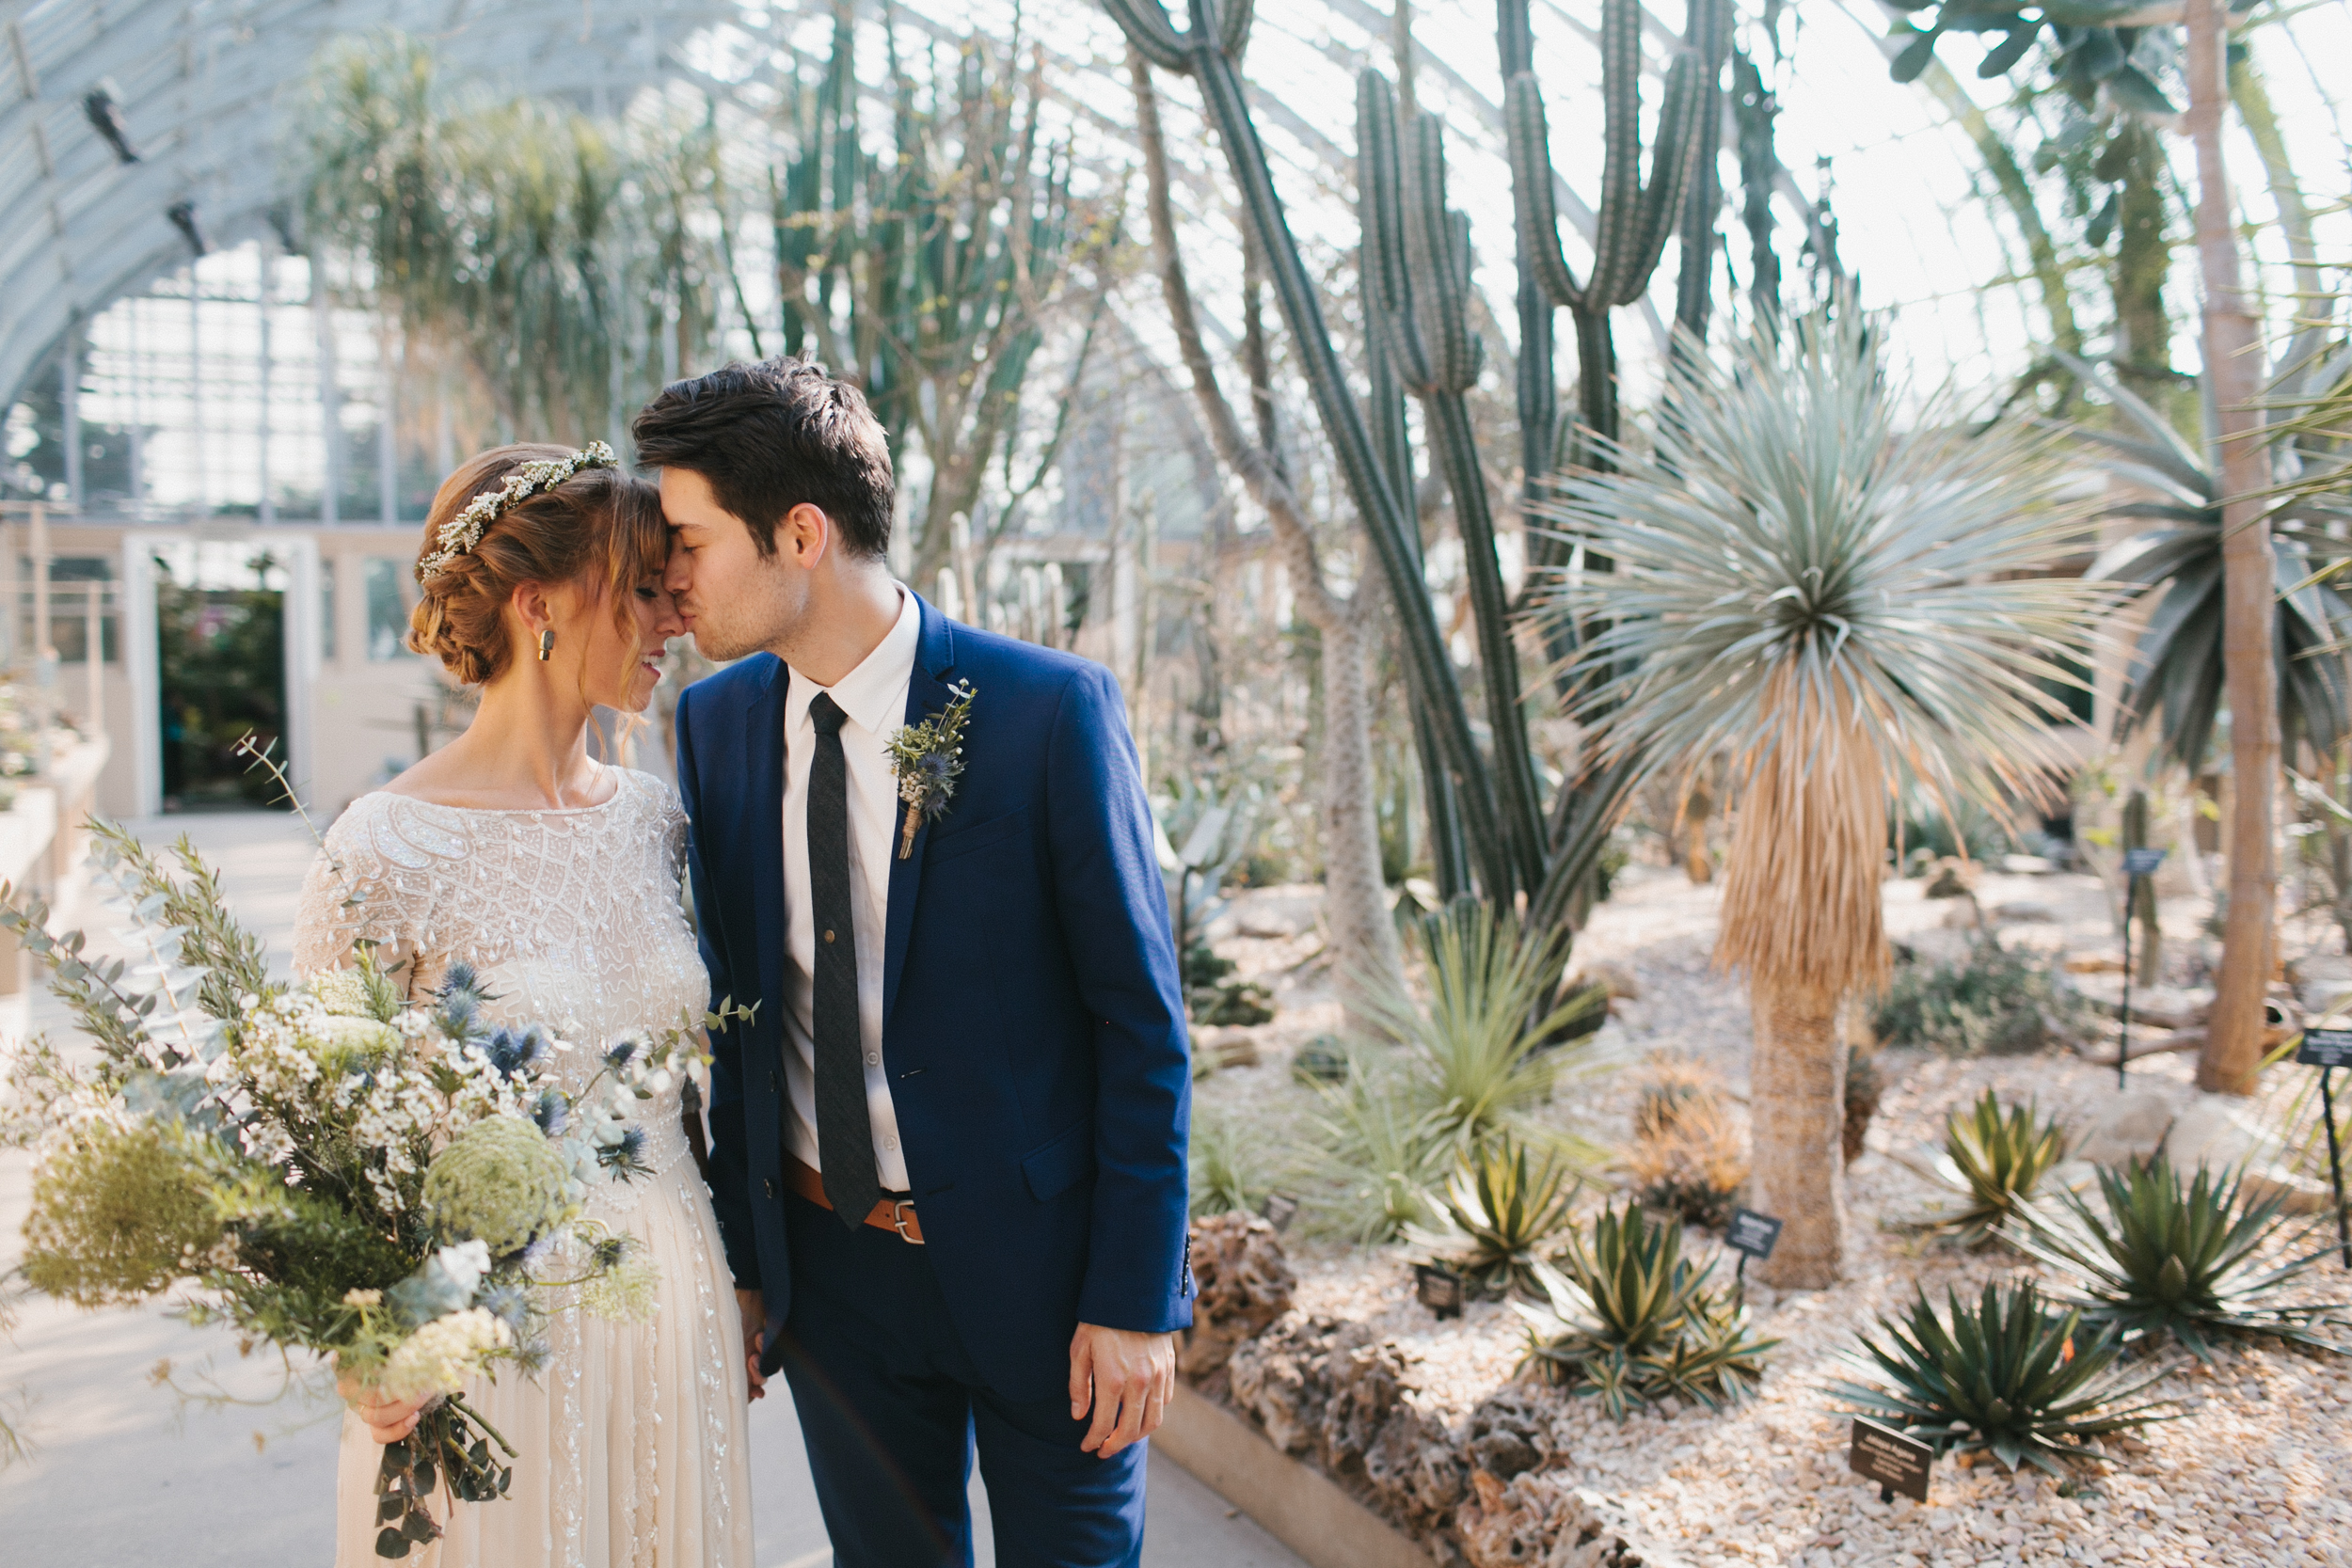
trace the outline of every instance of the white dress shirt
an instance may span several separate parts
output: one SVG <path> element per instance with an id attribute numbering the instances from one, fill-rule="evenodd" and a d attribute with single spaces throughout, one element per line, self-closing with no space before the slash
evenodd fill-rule
<path id="1" fill-rule="evenodd" d="M 902 726 L 920 631 L 919 602 L 901 586 L 899 615 L 889 632 L 857 667 L 830 689 L 819 686 L 798 670 L 790 670 L 785 709 L 784 875 L 787 923 L 787 993 L 785 1027 L 790 1150 L 808 1166 L 821 1170 L 815 1100 L 814 973 L 816 947 L 808 848 L 808 785 L 817 736 L 807 709 L 816 693 L 825 690 L 847 717 L 839 732 L 846 766 L 849 869 L 851 882 L 860 1038 L 879 1183 L 887 1192 L 905 1192 L 911 1186 L 882 1055 L 885 934 L 891 868 L 897 850 L 898 785 L 885 751 L 887 738 Z"/>

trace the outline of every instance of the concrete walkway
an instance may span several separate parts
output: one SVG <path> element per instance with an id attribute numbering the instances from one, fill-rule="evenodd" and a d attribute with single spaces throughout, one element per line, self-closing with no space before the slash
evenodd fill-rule
<path id="1" fill-rule="evenodd" d="M 294 1372 L 265 1351 L 243 1357 L 230 1334 L 193 1331 L 160 1309 L 84 1313 L 37 1299 L 26 1303 L 12 1343 L 0 1342 L 0 1401 L 35 1453 L 0 1472 L 0 1560 L 31 1568 L 252 1568 L 326 1563 L 331 1556 L 334 1458 L 340 1405 L 287 1385 Z M 280 815 L 174 817 L 133 826 L 158 847 L 184 831 L 221 870 L 231 905 L 283 967 L 300 883 L 313 851 L 299 824 Z M 787 1394 L 779 1381 L 751 1413 L 756 1568 L 823 1568 L 831 1560 Z M 1146 1568 L 1297 1568 L 1301 1560 L 1172 1463 L 1152 1455 Z M 0 1150 L 0 1272 L 15 1263 L 30 1188 L 25 1155 Z M 10 1037 L 31 1026 L 62 1037 L 72 1031 L 61 1007 L 37 990 L 29 1009 L 5 1021 Z M 981 1565 L 993 1563 L 977 1474 L 972 1486 Z M 101 945 L 105 919 L 86 904 L 64 914 Z"/>

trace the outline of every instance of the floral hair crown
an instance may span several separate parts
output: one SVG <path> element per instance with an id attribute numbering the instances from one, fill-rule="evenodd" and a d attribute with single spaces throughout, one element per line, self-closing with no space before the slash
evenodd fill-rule
<path id="1" fill-rule="evenodd" d="M 593 440 L 583 449 L 564 458 L 538 460 L 523 464 L 510 473 L 497 490 L 481 493 L 437 531 L 438 547 L 418 563 L 416 575 L 420 583 L 431 581 L 476 546 L 489 526 L 507 510 L 526 499 L 546 492 L 584 469 L 619 467 L 614 451 L 603 440 Z"/>

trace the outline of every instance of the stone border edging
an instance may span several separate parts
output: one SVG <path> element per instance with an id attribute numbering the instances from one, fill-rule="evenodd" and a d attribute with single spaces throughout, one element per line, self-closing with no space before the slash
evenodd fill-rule
<path id="1" fill-rule="evenodd" d="M 1321 1472 L 1280 1451 L 1240 1417 L 1179 1381 L 1152 1444 L 1182 1467 L 1234 1505 L 1314 1568 L 1435 1568 L 1435 1559 Z"/>

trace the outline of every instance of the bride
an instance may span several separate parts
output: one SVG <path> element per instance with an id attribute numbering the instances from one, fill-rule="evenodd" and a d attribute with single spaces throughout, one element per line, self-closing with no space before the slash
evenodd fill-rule
<path id="1" fill-rule="evenodd" d="M 595 705 L 638 715 L 650 705 L 666 640 L 686 629 L 660 580 L 668 542 L 654 487 L 620 472 L 599 442 L 580 452 L 545 446 L 504 446 L 469 460 L 439 488 L 427 524 L 409 642 L 482 693 L 477 716 L 465 734 L 342 814 L 306 883 L 296 929 L 295 964 L 305 975 L 347 961 L 356 942 L 371 941 L 416 995 L 437 986 L 451 961 L 470 963 L 499 998 L 491 1022 L 543 1020 L 583 1043 L 666 1026 L 707 1005 L 707 977 L 678 897 L 687 822 L 670 788 L 648 775 L 592 761 L 584 736 Z M 504 1500 L 436 1507 L 446 1534 L 409 1560 L 433 1568 L 648 1564 L 750 1568 L 752 1540 L 746 1450 L 747 1388 L 738 1307 L 674 1087 L 640 1109 L 651 1175 L 593 1186 L 588 1215 L 636 1238 L 660 1275 L 652 1321 L 627 1324 L 567 1310 L 547 1328 L 548 1360 L 533 1377 L 511 1370 L 467 1399 L 521 1453 Z M 348 1385 L 338 1485 L 337 1568 L 375 1565 L 379 1448 L 413 1428 L 419 1409 Z M 596 1052 L 580 1049 L 567 1069 L 576 1089 L 594 1072 Z"/>

